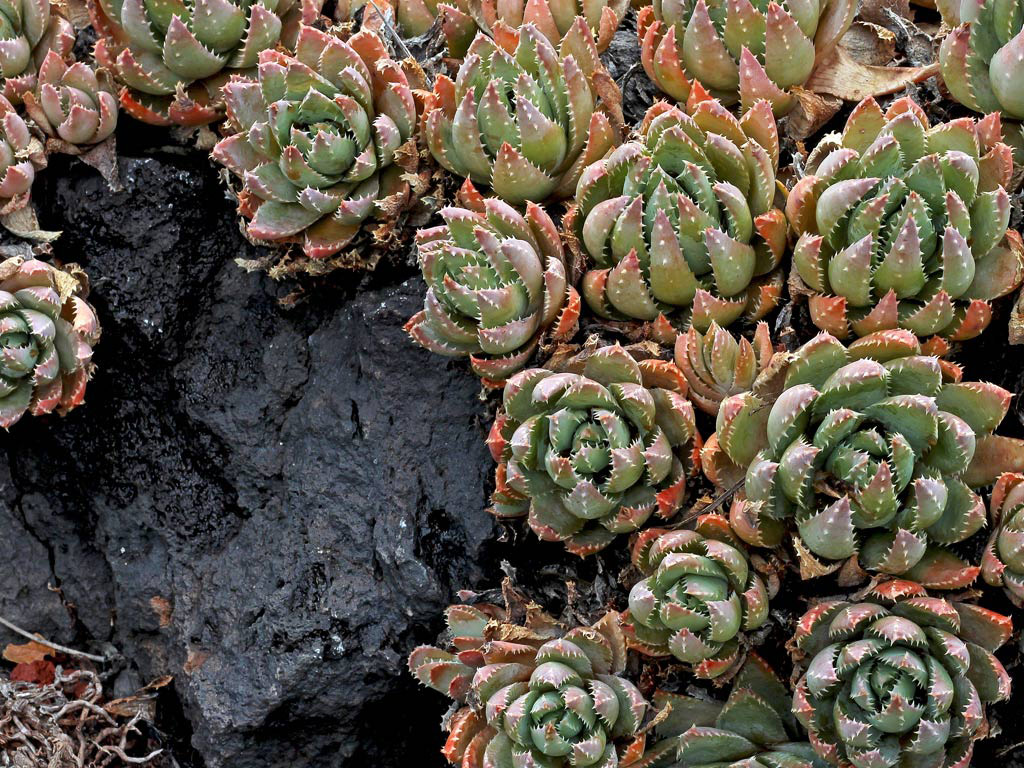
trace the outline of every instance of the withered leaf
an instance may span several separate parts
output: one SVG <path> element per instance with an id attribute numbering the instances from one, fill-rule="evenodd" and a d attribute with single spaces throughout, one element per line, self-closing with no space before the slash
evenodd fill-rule
<path id="1" fill-rule="evenodd" d="M 53 656 L 57 653 L 52 647 L 36 641 L 31 641 L 23 644 L 9 644 L 5 647 L 2 655 L 5 660 L 18 664 L 31 664 L 45 659 L 49 656 Z"/>

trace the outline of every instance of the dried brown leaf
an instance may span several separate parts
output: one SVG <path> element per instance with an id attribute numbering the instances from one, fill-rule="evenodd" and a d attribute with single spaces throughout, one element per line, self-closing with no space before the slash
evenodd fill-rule
<path id="1" fill-rule="evenodd" d="M 1011 310 L 1008 329 L 1009 343 L 1012 345 L 1017 345 L 1024 344 L 1024 289 L 1018 295 Z"/>
<path id="2" fill-rule="evenodd" d="M 18 664 L 30 664 L 45 659 L 50 656 L 54 656 L 56 652 L 52 647 L 36 641 L 31 641 L 21 644 L 9 644 L 5 647 L 2 655 L 5 660 Z"/>
<path id="3" fill-rule="evenodd" d="M 150 599 L 150 606 L 158 618 L 160 628 L 164 628 L 170 626 L 171 620 L 173 613 L 173 607 L 170 601 L 162 596 L 157 595 Z"/>
<path id="4" fill-rule="evenodd" d="M 24 239 L 39 242 L 52 242 L 58 239 L 62 232 L 58 231 L 41 230 L 34 207 L 28 204 L 28 199 L 26 195 L 23 201 L 15 208 L 11 209 L 10 205 L 0 212 L 0 222 L 7 230 Z"/>
<path id="5" fill-rule="evenodd" d="M 91 23 L 87 5 L 84 0 L 52 0 L 53 3 L 72 24 L 75 30 L 81 30 L 90 25 Z"/>
<path id="6" fill-rule="evenodd" d="M 895 93 L 911 83 L 919 83 L 937 74 L 939 70 L 938 62 L 920 67 L 888 67 L 863 64 L 857 61 L 840 45 L 824 60 L 818 65 L 805 85 L 805 89 L 820 95 L 824 94 L 850 101 L 858 102 L 869 97 Z"/>
<path id="7" fill-rule="evenodd" d="M 18 663 L 12 670 L 9 677 L 11 682 L 21 682 L 39 685 L 48 685 L 54 682 L 56 669 L 53 663 L 47 660 L 38 660 L 28 663 Z"/>
<path id="8" fill-rule="evenodd" d="M 111 191 L 118 192 L 124 189 L 120 179 L 117 158 L 115 135 L 111 135 L 108 139 L 81 153 L 80 159 L 98 171 L 107 183 Z"/>
<path id="9" fill-rule="evenodd" d="M 896 37 L 893 32 L 883 26 L 867 22 L 857 21 L 843 38 L 843 47 L 854 60 L 862 64 L 884 66 L 893 61 L 897 55 Z"/>
<path id="10" fill-rule="evenodd" d="M 838 562 L 827 564 L 818 559 L 803 543 L 799 537 L 794 537 L 793 544 L 798 558 L 800 577 L 805 580 L 812 579 L 827 575 L 839 570 L 843 564 Z"/>
<path id="11" fill-rule="evenodd" d="M 866 22 L 882 25 L 886 25 L 891 22 L 889 12 L 908 20 L 912 19 L 909 0 L 860 0 L 859 9 L 859 17 Z M 842 43 L 845 47 L 846 41 L 845 36 Z"/>
<path id="12" fill-rule="evenodd" d="M 613 129 L 620 135 L 623 133 L 625 124 L 622 105 L 623 99 L 622 93 L 617 84 L 603 66 L 592 74 L 592 82 L 595 90 L 600 100 L 601 105 L 611 121 Z"/>
<path id="13" fill-rule="evenodd" d="M 837 97 L 815 93 L 795 86 L 790 92 L 796 96 L 796 106 L 786 118 L 786 134 L 795 141 L 800 141 L 814 134 L 837 113 L 842 106 L 842 99 Z"/>
<path id="14" fill-rule="evenodd" d="M 814 291 L 804 282 L 797 271 L 794 267 L 789 274 L 787 282 L 787 286 L 791 297 L 795 299 L 800 298 L 805 298 L 814 295 Z"/>
<path id="15" fill-rule="evenodd" d="M 862 584 L 869 579 L 869 574 L 860 567 L 857 557 L 854 556 L 845 561 L 839 572 L 837 579 L 840 586 L 848 588 Z"/>
<path id="16" fill-rule="evenodd" d="M 148 721 L 154 721 L 156 714 L 156 702 L 159 690 L 170 684 L 173 680 L 173 676 L 164 676 L 154 680 L 135 693 L 129 696 L 112 700 L 103 705 L 104 709 L 111 714 L 119 717 L 131 718 L 137 715 Z"/>

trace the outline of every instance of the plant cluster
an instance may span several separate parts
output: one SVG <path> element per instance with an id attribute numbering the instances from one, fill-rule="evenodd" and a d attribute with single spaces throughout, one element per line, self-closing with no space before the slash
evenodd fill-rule
<path id="1" fill-rule="evenodd" d="M 683 104 L 696 92 L 706 91 L 728 105 L 739 101 L 744 112 L 760 100 L 768 100 L 777 116 L 788 113 L 797 101 L 789 89 L 806 84 L 819 61 L 831 52 L 853 21 L 858 5 L 852 0 L 814 0 L 797 4 L 742 0 L 655 0 L 640 11 L 638 23 L 642 65 L 652 81 L 665 93 Z"/>
<path id="2" fill-rule="evenodd" d="M 119 109 L 148 124 L 200 129 L 235 196 L 248 238 L 314 259 L 343 258 L 345 249 L 399 241 L 409 211 L 429 195 L 436 218 L 414 234 L 425 302 L 404 328 L 421 348 L 467 362 L 488 390 L 502 391 L 487 443 L 496 464 L 491 512 L 512 527 L 520 517 L 537 537 L 585 558 L 632 538 L 631 562 L 619 576 L 625 598 L 593 624 L 484 603 L 450 606 L 444 642 L 413 649 L 408 666 L 419 681 L 454 700 L 443 755 L 461 768 L 661 767 L 950 768 L 968 765 L 976 741 L 988 732 L 987 706 L 1009 697 L 1010 679 L 994 653 L 1010 636 L 1010 618 L 978 605 L 974 595 L 937 596 L 982 580 L 1024 605 L 1024 442 L 996 434 L 1012 396 L 945 357 L 993 325 L 993 304 L 1024 280 L 1024 242 L 1013 227 L 1014 119 L 1024 118 L 1018 71 L 1024 58 L 1024 11 L 1018 0 L 938 2 L 948 26 L 938 62 L 951 96 L 980 115 L 936 122 L 909 96 L 882 105 L 870 96 L 853 106 L 842 129 L 805 147 L 781 140 L 778 119 L 806 102 L 817 70 L 848 55 L 838 45 L 858 11 L 853 0 L 655 0 L 636 13 L 641 68 L 672 102 L 655 102 L 637 126 L 624 126 L 621 92 L 600 59 L 631 10 L 625 0 L 394 0 L 389 4 L 338 3 L 331 27 L 316 0 L 88 1 L 95 61 L 75 61 L 72 24 L 47 0 L 3 0 L 0 9 L 0 217 L 24 210 L 47 152 L 99 153 L 109 148 Z M 100 330 L 81 269 L 16 256 L 0 264 L 0 425 L 81 404 Z M 867 584 L 848 599 L 816 601 L 793 627 L 770 607 L 788 570 L 808 580 L 834 574 L 838 589 Z M 428 73 L 389 44 L 393 23 L 407 36 L 430 34 L 436 24 L 448 43 L 447 74 Z M 753 649 L 771 630 L 787 631 L 797 673 L 791 690 Z M 660 690 L 667 668 L 733 688 L 724 702 Z M 822 333 L 812 338 L 780 317 L 775 341 L 765 320 L 787 301 L 786 318 L 803 310 Z M 709 502 L 693 491 L 706 479 L 721 495 Z M 988 546 L 970 548 L 988 524 Z"/>
<path id="3" fill-rule="evenodd" d="M 970 377 L 949 355 L 993 324 L 993 302 L 1018 289 L 1024 277 L 1024 243 L 1011 224 L 1014 183 L 1013 96 L 996 81 L 1017 65 L 988 43 L 1016 51 L 1013 9 L 975 2 L 942 49 L 970 36 L 969 106 L 989 114 L 936 122 L 911 98 L 855 103 L 842 128 L 811 145 L 790 168 L 777 120 L 796 106 L 816 67 L 832 58 L 857 9 L 849 3 L 658 2 L 639 10 L 640 61 L 651 80 L 675 102 L 655 102 L 632 133 L 621 133 L 598 55 L 622 9 L 561 3 L 428 4 L 397 2 L 398 18 L 414 13 L 424 34 L 438 16 L 457 67 L 455 77 L 440 76 L 425 99 L 419 126 L 427 153 L 462 182 L 454 205 L 415 239 L 426 290 L 424 306 L 405 326 L 415 343 L 442 356 L 468 358 L 472 372 L 502 395 L 487 440 L 496 467 L 490 512 L 506 526 L 521 518 L 536 537 L 584 558 L 630 543 L 630 564 L 619 575 L 618 611 L 587 627 L 567 608 L 564 622 L 483 603 L 449 606 L 444 643 L 413 650 L 408 665 L 419 681 L 457 701 L 443 755 L 457 766 L 693 768 L 950 768 L 969 765 L 975 742 L 989 733 L 989 705 L 1009 698 L 1010 678 L 994 653 L 1010 636 L 1011 618 L 978 605 L 977 595 L 939 596 L 983 580 L 1024 605 L 1024 442 L 997 433 L 1013 394 Z M 806 580 L 831 578 L 850 598 L 810 601 L 798 622 L 773 612 L 772 603 L 789 571 Z M 788 635 L 794 685 L 785 685 L 755 649 L 773 632 Z M 766 320 L 785 302 L 805 305 L 820 334 L 813 337 L 777 320 L 781 343 Z M 678 694 L 679 674 L 733 687 L 724 701 Z M 986 97 L 977 57 L 991 58 L 992 99 Z M 693 500 L 705 479 L 719 495 Z"/>
<path id="4" fill-rule="evenodd" d="M 399 163 L 402 153 L 416 155 L 408 145 L 416 124 L 416 108 L 408 79 L 376 34 L 363 31 L 345 41 L 304 25 L 299 32 L 294 57 L 272 49 L 259 53 L 256 81 L 236 78 L 222 88 L 229 129 L 236 131 L 216 144 L 212 156 L 243 181 L 240 210 L 250 221 L 246 228 L 253 239 L 272 241 L 299 240 L 306 255 L 320 258 L 337 252 L 353 239 L 366 219 L 381 209 L 400 210 L 412 194 Z"/>
<path id="5" fill-rule="evenodd" d="M 640 130 L 642 141 L 625 143 L 588 168 L 579 179 L 575 204 L 565 223 L 583 255 L 596 267 L 585 274 L 581 289 L 589 307 L 601 318 L 690 323 L 703 332 L 714 322 L 726 326 L 741 318 L 758 320 L 778 305 L 782 290 L 779 266 L 786 249 L 786 224 L 783 212 L 774 205 L 779 139 L 770 106 L 762 100 L 738 120 L 717 101 L 707 100 L 698 104 L 691 115 L 661 102 L 650 109 Z"/>
<path id="6" fill-rule="evenodd" d="M 1007 191 L 1013 172 L 1012 151 L 1003 139 L 997 112 L 977 121 L 967 118 L 931 126 L 920 105 L 904 97 L 884 111 L 870 98 L 853 110 L 841 134 L 827 134 L 807 159 L 807 174 L 795 185 L 787 200 L 787 216 L 797 239 L 792 260 L 799 277 L 814 294 L 808 299 L 814 324 L 841 338 L 901 327 L 923 337 L 937 334 L 958 341 L 979 335 L 992 319 L 989 301 L 1013 291 L 1021 284 L 1023 247 L 1019 233 L 1008 229 L 1011 205 Z"/>
<path id="7" fill-rule="evenodd" d="M 447 647 L 419 646 L 409 656 L 409 668 L 420 682 L 455 700 L 459 706 L 451 720 L 448 739 L 442 752 L 451 763 L 468 768 L 503 765 L 611 768 L 617 765 L 620 753 L 642 753 L 641 727 L 649 705 L 634 684 L 622 676 L 626 662 L 624 638 L 613 612 L 591 626 L 567 629 L 533 610 L 523 625 L 512 622 L 508 611 L 489 604 L 475 606 L 453 605 L 446 610 Z"/>
<path id="8" fill-rule="evenodd" d="M 757 546 L 777 546 L 792 525 L 794 543 L 806 573 L 818 574 L 838 568 L 846 559 L 855 559 L 861 568 L 892 575 L 905 575 L 928 586 L 943 588 L 968 586 L 979 572 L 948 549 L 976 534 L 985 523 L 984 503 L 974 489 L 991 484 L 1001 472 L 1020 468 L 1024 459 L 1024 443 L 992 435 L 1008 410 L 1011 393 L 991 384 L 962 381 L 959 367 L 921 353 L 920 343 L 911 332 L 878 331 L 847 346 L 828 334 L 822 333 L 789 356 L 780 382 L 768 393 L 745 392 L 726 399 L 718 412 L 716 434 L 703 448 L 704 467 L 710 478 L 723 487 L 742 477 L 744 489 L 735 499 L 730 513 L 736 535 Z"/>
<path id="9" fill-rule="evenodd" d="M 14 256 L 0 262 L 0 427 L 9 428 L 27 412 L 37 416 L 57 410 L 63 414 L 83 403 L 86 385 L 93 372 L 92 358 L 94 345 L 99 341 L 100 327 L 94 310 L 85 299 L 88 293 L 88 282 L 76 265 L 68 265 L 62 269 L 41 261 Z"/>
<path id="10" fill-rule="evenodd" d="M 621 346 L 605 347 L 560 373 L 537 367 L 518 373 L 505 384 L 502 411 L 496 419 L 487 442 L 498 464 L 491 511 L 501 519 L 526 516 L 533 531 L 542 539 L 565 542 L 567 549 L 581 555 L 591 554 L 609 545 L 617 535 L 637 531 L 653 514 L 666 521 L 678 513 L 686 495 L 687 470 L 697 436 L 692 405 L 682 396 L 683 385 L 677 371 L 657 360 L 636 362 Z"/>

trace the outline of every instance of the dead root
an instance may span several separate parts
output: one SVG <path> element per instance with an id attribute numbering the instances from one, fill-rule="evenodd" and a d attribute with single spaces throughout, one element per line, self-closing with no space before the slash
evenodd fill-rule
<path id="1" fill-rule="evenodd" d="M 103 688 L 97 673 L 85 670 L 65 671 L 57 666 L 54 681 L 48 685 L 0 679 L 0 768 L 117 768 L 130 765 L 158 765 L 153 762 L 163 751 L 159 749 L 144 755 L 133 756 L 141 735 L 137 725 L 143 714 L 137 711 L 131 718 L 109 712 L 102 706 Z"/>

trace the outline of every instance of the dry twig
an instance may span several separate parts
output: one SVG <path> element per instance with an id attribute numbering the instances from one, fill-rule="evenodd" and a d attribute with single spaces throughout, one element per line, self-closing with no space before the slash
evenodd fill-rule
<path id="1" fill-rule="evenodd" d="M 88 659 L 100 663 L 105 663 L 109 660 L 104 657 L 77 650 L 51 642 L 37 635 L 34 635 L 19 627 L 0 615 L 0 624 L 6 627 L 12 631 L 30 640 L 38 642 L 64 654 L 75 657 Z"/>

